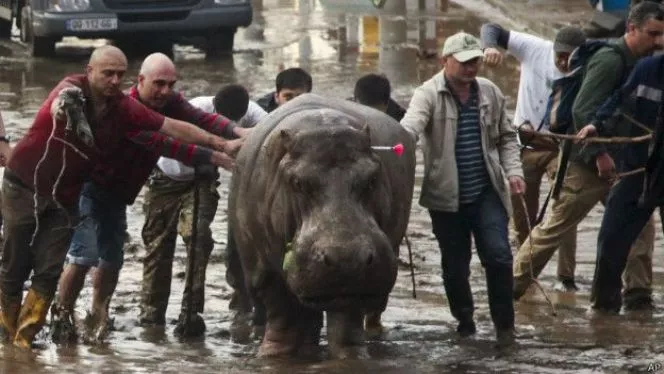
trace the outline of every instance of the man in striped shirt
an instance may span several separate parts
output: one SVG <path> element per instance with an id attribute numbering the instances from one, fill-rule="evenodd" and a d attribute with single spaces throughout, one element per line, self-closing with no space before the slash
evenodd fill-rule
<path id="1" fill-rule="evenodd" d="M 483 52 L 476 37 L 462 32 L 449 37 L 445 42 L 442 53 L 443 70 L 416 90 L 401 124 L 416 138 L 422 135 L 425 170 L 420 203 L 429 210 L 433 229 L 441 250 L 444 286 L 452 314 L 460 322 L 456 330 L 462 337 L 474 334 L 476 329 L 473 317 L 474 307 L 469 281 L 471 252 L 471 234 L 474 238 L 479 257 L 486 272 L 489 304 L 499 346 L 510 345 L 514 339 L 514 311 L 512 297 L 512 257 L 508 236 L 508 224 L 512 206 L 509 194 L 524 194 L 525 188 L 516 134 L 505 112 L 505 99 L 499 88 L 487 79 L 476 77 Z"/>

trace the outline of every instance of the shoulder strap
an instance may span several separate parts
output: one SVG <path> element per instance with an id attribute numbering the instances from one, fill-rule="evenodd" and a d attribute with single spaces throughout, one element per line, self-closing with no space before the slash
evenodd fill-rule
<path id="1" fill-rule="evenodd" d="M 621 78 L 619 82 L 618 87 L 622 86 L 622 85 L 628 76 L 630 71 L 625 54 L 621 48 L 614 44 L 607 44 L 606 46 L 612 49 L 620 56 L 622 64 L 622 73 Z"/>

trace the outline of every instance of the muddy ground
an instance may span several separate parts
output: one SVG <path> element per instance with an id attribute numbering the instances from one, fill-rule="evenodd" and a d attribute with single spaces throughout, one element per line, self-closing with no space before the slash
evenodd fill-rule
<path id="1" fill-rule="evenodd" d="M 654 297 L 658 308 L 652 312 L 625 314 L 593 322 L 586 316 L 601 209 L 597 207 L 579 227 L 577 281 L 581 289 L 575 294 L 553 292 L 552 286 L 555 276 L 555 257 L 540 278 L 559 314 L 554 317 L 540 293 L 533 292 L 515 306 L 519 343 L 512 353 L 499 356 L 493 348 L 494 334 L 488 310 L 483 271 L 475 255 L 472 264 L 472 282 L 477 310 L 478 334 L 470 340 L 457 341 L 454 330 L 456 325 L 448 310 L 440 276 L 440 256 L 431 231 L 428 213 L 416 203 L 420 188 L 416 188 L 408 234 L 413 247 L 417 298 L 412 298 L 406 246 L 401 247 L 401 270 L 383 321 L 389 330 L 385 340 L 368 342 L 371 359 L 342 361 L 327 359 L 324 348 L 317 358 L 286 360 L 263 360 L 254 358 L 259 342 L 243 345 L 229 343 L 228 287 L 224 279 L 225 211 L 229 174 L 224 173 L 219 190 L 223 197 L 213 228 L 216 245 L 207 274 L 205 317 L 208 329 L 204 340 L 180 342 L 172 334 L 181 301 L 184 273 L 184 247 L 179 243 L 166 329 L 144 329 L 137 326 L 139 292 L 142 273 L 140 231 L 143 221 L 141 196 L 129 210 L 129 231 L 136 246 L 126 253 L 120 283 L 111 307 L 116 329 L 104 346 L 75 345 L 62 348 L 48 343 L 45 332 L 39 337 L 43 347 L 32 352 L 19 352 L 9 347 L 0 347 L 0 372 L 5 373 L 252 373 L 256 372 L 291 373 L 421 373 L 466 372 L 582 373 L 589 372 L 633 373 L 659 369 L 664 362 L 663 321 L 663 262 L 659 256 L 654 259 Z M 367 72 L 383 71 L 392 81 L 395 99 L 406 106 L 413 89 L 440 69 L 436 60 L 425 58 L 442 45 L 443 39 L 461 29 L 478 34 L 480 24 L 489 18 L 519 30 L 529 30 L 551 38 L 559 25 L 584 22 L 589 16 L 587 1 L 458 0 L 447 3 L 436 1 L 407 1 L 408 10 L 381 16 L 382 32 L 372 32 L 374 21 L 363 16 L 374 12 L 369 7 L 335 8 L 335 0 L 256 0 L 255 25 L 239 31 L 234 57 L 221 61 L 206 61 L 195 48 L 176 46 L 175 57 L 182 77 L 178 87 L 189 97 L 213 94 L 222 83 L 241 82 L 256 96 L 272 90 L 274 77 L 281 67 L 301 66 L 313 73 L 314 92 L 337 97 L 349 97 L 355 80 Z M 82 71 L 92 43 L 66 39 L 54 60 L 27 59 L 23 48 L 13 43 L 0 43 L 0 107 L 11 138 L 18 139 L 28 127 L 42 100 L 62 75 Z M 502 69 L 482 71 L 505 91 L 513 108 L 518 79 L 518 68 L 512 59 Z M 83 316 L 92 295 L 88 281 L 76 309 Z M 127 85 L 131 84 L 141 61 L 132 61 Z M 661 235 L 658 229 L 656 255 L 660 252 Z M 429 8 L 417 10 L 418 2 Z"/>

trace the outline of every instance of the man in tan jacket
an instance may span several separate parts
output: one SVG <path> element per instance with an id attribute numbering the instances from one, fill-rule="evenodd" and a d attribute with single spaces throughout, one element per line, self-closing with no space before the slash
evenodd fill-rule
<path id="1" fill-rule="evenodd" d="M 420 204 L 429 210 L 434 233 L 440 245 L 444 286 L 452 314 L 459 322 L 457 331 L 462 337 L 474 334 L 476 330 L 473 318 L 474 305 L 469 282 L 471 251 L 471 233 L 474 238 L 480 260 L 486 272 L 490 312 L 496 331 L 499 346 L 510 345 L 514 339 L 514 311 L 512 297 L 512 257 L 508 236 L 509 215 L 511 211 L 510 194 L 523 194 L 525 190 L 516 133 L 506 114 L 504 96 L 495 84 L 477 75 L 483 53 L 478 39 L 466 33 L 457 33 L 446 40 L 442 53 L 443 70 L 416 90 L 401 125 L 417 139 L 421 134 L 425 165 Z"/>

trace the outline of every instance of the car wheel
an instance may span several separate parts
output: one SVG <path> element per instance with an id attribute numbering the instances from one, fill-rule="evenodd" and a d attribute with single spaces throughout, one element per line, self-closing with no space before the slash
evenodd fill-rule
<path id="1" fill-rule="evenodd" d="M 221 28 L 208 35 L 206 39 L 205 51 L 207 57 L 212 57 L 227 56 L 232 54 L 236 29 L 234 28 Z"/>
<path id="2" fill-rule="evenodd" d="M 27 45 L 31 57 L 50 57 L 55 55 L 55 45 L 57 40 L 55 38 L 47 37 L 40 37 L 34 36 L 32 25 L 31 10 L 29 6 L 23 6 L 21 13 L 22 20 L 20 30 L 20 35 L 21 41 Z"/>
<path id="3" fill-rule="evenodd" d="M 11 20 L 0 19 L 0 38 L 10 38 L 11 36 L 11 32 L 13 25 L 13 19 Z"/>

